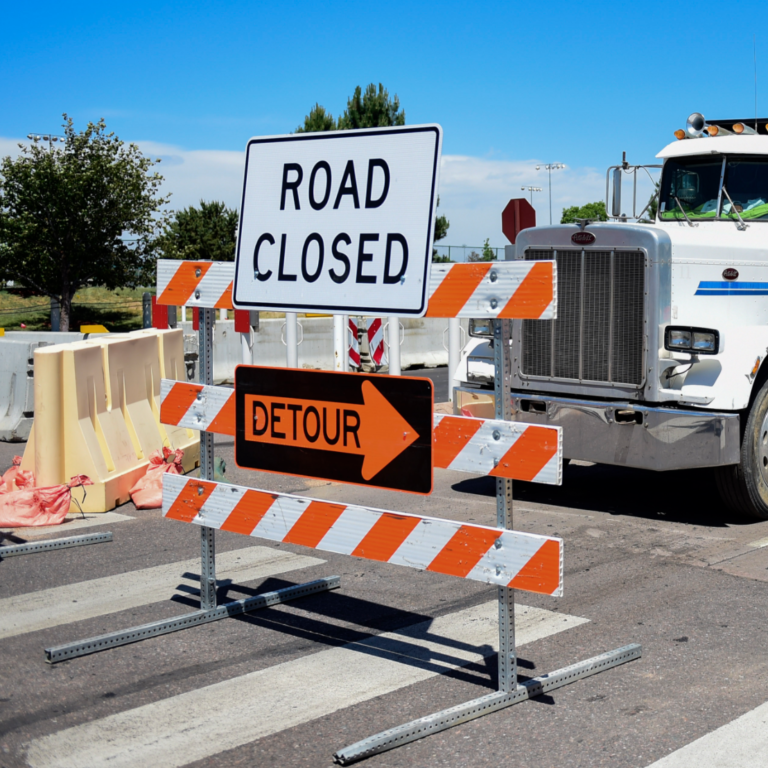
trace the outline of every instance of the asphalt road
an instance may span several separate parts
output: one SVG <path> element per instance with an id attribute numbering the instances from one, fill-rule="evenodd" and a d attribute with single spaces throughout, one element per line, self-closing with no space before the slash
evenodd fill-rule
<path id="1" fill-rule="evenodd" d="M 10 541 L 111 529 L 114 542 L 0 560 L 0 767 L 25 766 L 330 766 L 334 751 L 383 730 L 495 690 L 495 589 L 476 582 L 222 532 L 216 533 L 220 601 L 336 574 L 341 576 L 341 589 L 51 666 L 43 661 L 46 647 L 195 610 L 200 529 L 125 505 L 92 528 L 73 521 L 54 531 L 17 532 Z M 530 678 L 634 641 L 643 644 L 643 658 L 365 761 L 364 766 L 588 767 L 639 768 L 676 753 L 664 766 L 743 767 L 766 765 L 768 730 L 761 706 L 768 700 L 768 523 L 730 522 L 721 508 L 709 472 L 654 473 L 571 462 L 561 488 L 515 483 L 515 529 L 564 537 L 565 546 L 564 598 L 516 592 L 520 674 Z M 231 439 L 216 441 L 231 482 L 318 498 L 486 524 L 496 522 L 493 480 L 436 469 L 434 494 L 423 497 L 236 469 Z M 0 443 L 0 468 L 6 468 L 19 447 Z M 711 761 L 727 746 L 725 762 Z"/>

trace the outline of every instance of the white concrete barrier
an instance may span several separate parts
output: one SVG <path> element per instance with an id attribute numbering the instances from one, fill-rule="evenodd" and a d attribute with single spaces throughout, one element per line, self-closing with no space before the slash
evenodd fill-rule
<path id="1" fill-rule="evenodd" d="M 77 332 L 64 333 L 19 331 L 7 333 L 0 343 L 0 441 L 26 441 L 34 419 L 33 354 L 36 347 L 84 340 L 85 334 Z M 400 318 L 404 331 L 404 338 L 400 352 L 402 371 L 416 367 L 433 367 L 448 364 L 448 319 L 412 319 Z M 302 343 L 298 347 L 298 367 L 303 368 L 334 370 L 333 317 L 317 318 L 300 318 Z M 214 346 L 214 383 L 233 383 L 235 367 L 242 362 L 242 336 L 234 329 L 234 320 L 219 320 L 215 323 Z M 256 365 L 284 367 L 286 363 L 286 348 L 281 338 L 284 319 L 265 319 L 260 322 L 259 331 L 254 332 L 253 360 Z M 180 324 L 184 332 L 186 356 L 190 361 L 196 357 L 196 335 L 189 321 Z M 361 349 L 364 358 L 368 357 L 367 339 L 363 333 Z M 466 330 L 466 320 L 461 324 Z M 102 334 L 90 334 L 91 338 Z"/>
<path id="2" fill-rule="evenodd" d="M 404 339 L 401 349 L 401 365 L 403 370 L 414 367 L 433 367 L 448 364 L 447 335 L 448 320 L 428 318 L 417 319 L 401 318 L 400 321 L 404 328 Z M 334 370 L 333 317 L 313 318 L 298 318 L 302 327 L 303 341 L 298 347 L 298 367 L 327 370 Z M 235 366 L 242 362 L 241 335 L 234 330 L 234 320 L 216 320 L 214 335 L 214 383 L 233 383 Z M 286 349 L 281 339 L 283 319 L 261 319 L 258 331 L 253 334 L 254 340 L 253 357 L 255 365 L 285 367 Z M 181 324 L 186 335 L 194 333 L 191 322 Z M 462 325 L 466 331 L 467 322 L 462 320 Z M 363 351 L 367 352 L 366 342 Z"/>
<path id="3" fill-rule="evenodd" d="M 89 335 L 78 332 L 57 333 L 53 332 L 11 331 L 0 337 L 0 442 L 12 442 L 27 441 L 33 423 L 34 407 L 34 365 L 33 360 L 34 350 L 42 346 L 68 343 L 82 340 Z M 104 334 L 90 334 L 91 337 Z"/>
<path id="4" fill-rule="evenodd" d="M 0 348 L 0 441 L 9 442 L 27 441 L 33 422 L 34 400 L 33 355 L 39 344 L 22 341 L 1 340 Z"/>

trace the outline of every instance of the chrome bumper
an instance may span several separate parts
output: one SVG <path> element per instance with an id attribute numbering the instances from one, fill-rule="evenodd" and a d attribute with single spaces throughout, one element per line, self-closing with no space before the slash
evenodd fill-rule
<path id="1" fill-rule="evenodd" d="M 696 411 L 644 406 L 635 403 L 599 402 L 529 394 L 512 393 L 513 419 L 519 422 L 563 427 L 563 454 L 567 458 L 660 471 L 739 464 L 740 444 L 740 416 L 734 413 Z M 472 391 L 457 391 L 455 402 L 461 404 L 463 393 Z M 484 395 L 492 397 L 494 393 L 485 391 Z"/>

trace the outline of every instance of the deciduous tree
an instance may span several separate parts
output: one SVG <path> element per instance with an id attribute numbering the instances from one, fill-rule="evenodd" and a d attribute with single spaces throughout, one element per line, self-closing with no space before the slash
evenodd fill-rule
<path id="1" fill-rule="evenodd" d="M 227 208 L 223 202 L 206 202 L 201 199 L 199 208 L 191 206 L 182 210 L 175 212 L 159 239 L 157 245 L 164 258 L 196 260 L 233 261 L 235 256 L 236 235 L 239 216 L 236 210 Z"/>
<path id="2" fill-rule="evenodd" d="M 4 157 L 0 163 L 0 280 L 12 280 L 37 294 L 50 297 L 60 303 L 62 332 L 69 329 L 72 299 L 78 289 L 90 283 L 112 289 L 139 285 L 143 270 L 153 262 L 154 236 L 162 217 L 160 211 L 169 199 L 158 194 L 162 177 L 151 170 L 157 161 L 144 156 L 135 144 L 126 144 L 107 130 L 105 122 L 89 123 L 84 131 L 75 132 L 72 119 L 65 114 L 63 146 L 36 143 L 21 146 L 22 153 L 16 158 Z"/>
<path id="3" fill-rule="evenodd" d="M 582 206 L 574 206 L 564 209 L 560 224 L 572 223 L 576 223 L 578 219 L 589 219 L 595 221 L 608 221 L 607 213 L 604 201 L 589 203 Z"/>

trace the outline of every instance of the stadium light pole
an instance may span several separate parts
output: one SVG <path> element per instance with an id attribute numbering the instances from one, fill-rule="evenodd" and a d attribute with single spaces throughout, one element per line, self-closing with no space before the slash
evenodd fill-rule
<path id="1" fill-rule="evenodd" d="M 521 189 L 523 191 L 528 190 L 530 193 L 530 201 L 532 206 L 532 196 L 533 192 L 536 192 L 543 191 L 542 188 L 534 186 L 527 186 L 529 187 L 522 186 Z"/>
<path id="2" fill-rule="evenodd" d="M 550 226 L 552 223 L 552 211 L 551 188 L 551 174 L 552 170 L 558 170 L 563 169 L 567 166 L 561 163 L 551 163 L 549 164 L 541 165 L 537 165 L 536 168 L 537 171 L 543 168 L 548 171 L 549 181 L 549 200 Z"/>

